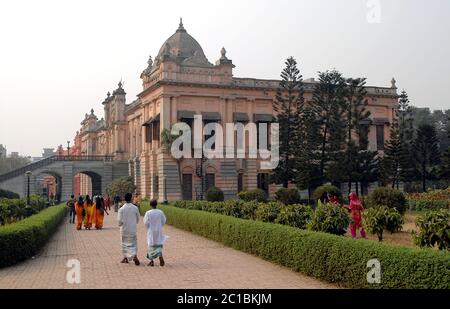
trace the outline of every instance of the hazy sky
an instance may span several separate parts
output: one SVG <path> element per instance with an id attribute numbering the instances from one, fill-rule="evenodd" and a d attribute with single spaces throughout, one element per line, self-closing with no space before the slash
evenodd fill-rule
<path id="1" fill-rule="evenodd" d="M 103 117 L 101 104 L 107 92 L 115 89 L 120 79 L 124 80 L 129 104 L 141 90 L 140 72 L 144 69 L 149 55 L 155 57 L 163 43 L 178 27 L 179 17 L 183 17 L 185 28 L 202 46 L 209 60 L 213 62 L 220 58 L 220 49 L 224 46 L 236 66 L 234 76 L 277 79 L 288 55 L 296 57 L 305 78 L 316 77 L 318 71 L 336 68 L 349 77 L 368 77 L 368 85 L 389 86 L 391 78 L 395 76 L 399 88 L 408 90 L 413 105 L 435 109 L 450 109 L 448 90 L 450 83 L 450 0 L 380 0 L 381 23 L 373 23 L 377 15 L 369 15 L 372 0 L 233 0 L 110 1 L 47 1 L 0 0 L 0 143 L 7 146 L 8 152 L 18 151 L 22 154 L 40 156 L 43 147 L 54 147 L 72 140 L 86 112 L 93 108 L 99 117 Z"/>

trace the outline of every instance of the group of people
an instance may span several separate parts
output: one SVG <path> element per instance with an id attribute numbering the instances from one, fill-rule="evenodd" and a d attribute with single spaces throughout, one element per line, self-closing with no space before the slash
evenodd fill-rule
<path id="1" fill-rule="evenodd" d="M 117 219 L 121 234 L 121 243 L 123 258 L 122 263 L 128 263 L 133 260 L 136 266 L 141 264 L 137 256 L 137 226 L 140 220 L 139 197 L 128 192 L 125 196 L 125 204 L 119 208 L 120 196 L 115 196 L 113 200 L 115 209 L 118 214 Z M 84 199 L 81 195 L 76 200 L 73 194 L 67 204 L 70 211 L 69 220 L 71 225 L 76 223 L 76 230 L 82 230 L 83 222 L 85 230 L 90 230 L 93 226 L 99 230 L 103 228 L 104 214 L 110 215 L 107 210 L 111 210 L 111 199 L 107 196 L 96 195 L 92 200 L 88 194 Z M 161 210 L 157 209 L 157 200 L 150 201 L 151 210 L 147 211 L 144 217 L 144 223 L 147 230 L 147 242 L 148 246 L 147 257 L 150 261 L 148 266 L 155 266 L 154 260 L 159 258 L 159 265 L 164 267 L 165 263 L 162 251 L 164 243 L 168 237 L 162 233 L 162 229 L 166 222 L 165 214 Z"/>
<path id="2" fill-rule="evenodd" d="M 362 213 L 364 210 L 363 204 L 356 193 L 354 192 L 349 194 L 349 205 L 343 207 L 348 209 L 350 213 L 351 222 L 350 223 L 350 229 L 352 238 L 356 238 L 357 234 L 357 230 L 360 229 L 360 233 L 362 238 L 366 238 L 366 233 L 363 226 L 362 221 Z M 339 198 L 335 194 L 331 193 L 325 193 L 327 195 L 321 198 L 321 202 L 326 202 L 333 205 L 340 206 Z"/>
<path id="3" fill-rule="evenodd" d="M 104 217 L 105 213 L 109 215 L 107 210 L 111 208 L 110 206 L 111 202 L 109 197 L 104 198 L 102 195 L 98 195 L 91 199 L 89 195 L 86 195 L 84 199 L 81 195 L 76 200 L 73 194 L 70 200 L 66 204 L 69 208 L 69 220 L 70 224 L 75 224 L 75 217 L 76 219 L 76 229 L 81 230 L 84 222 L 84 229 L 89 230 L 93 227 L 99 230 L 103 228 Z"/>
<path id="4" fill-rule="evenodd" d="M 138 207 L 132 203 L 133 199 L 133 195 L 130 193 L 125 194 L 125 204 L 118 210 L 118 225 L 120 226 L 121 236 L 121 242 L 123 258 L 122 263 L 128 263 L 132 260 L 138 266 L 140 262 L 137 256 L 137 226 L 140 220 L 140 213 Z M 147 211 L 144 217 L 144 223 L 147 230 L 147 244 L 148 246 L 147 257 L 150 261 L 148 266 L 154 266 L 154 260 L 159 258 L 160 267 L 165 265 L 162 251 L 164 243 L 168 237 L 162 233 L 162 229 L 166 222 L 165 214 L 159 209 L 157 209 L 157 201 L 155 200 L 150 201 L 151 210 Z"/>

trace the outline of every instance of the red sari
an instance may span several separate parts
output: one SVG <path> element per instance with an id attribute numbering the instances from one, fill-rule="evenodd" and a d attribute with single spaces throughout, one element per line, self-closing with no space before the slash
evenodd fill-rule
<path id="1" fill-rule="evenodd" d="M 350 225 L 351 233 L 353 238 L 357 237 L 356 236 L 357 228 L 361 228 L 361 237 L 366 238 L 366 234 L 364 229 L 362 225 L 362 213 L 364 210 L 364 208 L 356 193 L 352 192 L 350 196 L 350 203 L 348 207 L 351 213 L 351 219 L 352 221 Z"/>

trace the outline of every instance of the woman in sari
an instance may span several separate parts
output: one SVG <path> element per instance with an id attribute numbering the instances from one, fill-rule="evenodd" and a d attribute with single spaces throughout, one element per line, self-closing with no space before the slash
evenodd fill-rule
<path id="1" fill-rule="evenodd" d="M 90 198 L 89 195 L 86 195 L 86 198 L 84 206 L 85 212 L 85 221 L 84 223 L 85 229 L 90 230 L 92 226 L 93 221 L 95 214 L 94 210 L 95 210 L 94 204 Z"/>
<path id="2" fill-rule="evenodd" d="M 76 218 L 77 225 L 76 226 L 77 230 L 81 230 L 82 228 L 83 218 L 84 202 L 82 197 L 80 195 L 77 202 L 75 202 L 75 206 Z"/>
<path id="3" fill-rule="evenodd" d="M 95 200 L 95 206 L 94 204 L 95 210 L 95 228 L 98 229 L 102 229 L 103 227 L 104 215 L 106 211 L 105 203 L 102 197 L 101 196 L 97 196 Z"/>
<path id="4" fill-rule="evenodd" d="M 349 195 L 350 199 L 350 203 L 348 207 L 346 207 L 350 210 L 351 214 L 351 222 L 350 226 L 352 238 L 356 238 L 357 233 L 357 229 L 360 228 L 360 233 L 362 238 L 366 238 L 366 234 L 364 229 L 362 225 L 362 213 L 364 210 L 364 208 L 356 193 L 353 192 Z"/>

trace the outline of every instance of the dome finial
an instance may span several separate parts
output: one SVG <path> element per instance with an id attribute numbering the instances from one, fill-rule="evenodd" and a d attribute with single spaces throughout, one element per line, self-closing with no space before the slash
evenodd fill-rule
<path id="1" fill-rule="evenodd" d="M 392 78 L 391 83 L 391 88 L 393 89 L 397 89 L 396 85 L 396 81 L 395 78 Z"/>
<path id="2" fill-rule="evenodd" d="M 184 32 L 186 31 L 183 24 L 183 20 L 181 16 L 180 18 L 179 29 L 178 27 L 177 32 L 181 31 Z"/>

